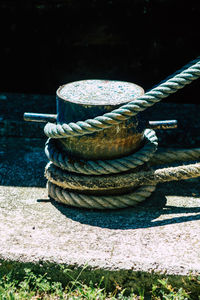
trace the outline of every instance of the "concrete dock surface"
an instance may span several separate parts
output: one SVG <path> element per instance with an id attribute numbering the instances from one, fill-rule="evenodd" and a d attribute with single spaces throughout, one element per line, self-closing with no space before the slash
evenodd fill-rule
<path id="1" fill-rule="evenodd" d="M 48 197 L 44 175 L 44 168 L 47 162 L 44 152 L 44 139 L 14 138 L 0 138 L 1 151 L 0 156 L 0 250 L 1 269 L 15 266 L 19 268 L 29 263 L 36 267 L 53 266 L 56 270 L 57 266 L 63 265 L 77 272 L 87 266 L 88 270 L 93 270 L 100 276 L 111 274 L 110 280 L 131 286 L 137 282 L 143 276 L 147 278 L 156 275 L 171 275 L 177 278 L 191 274 L 196 275 L 200 274 L 200 183 L 199 178 L 185 181 L 174 182 L 158 185 L 156 190 L 150 198 L 136 207 L 111 211 L 103 211 L 80 209 L 65 206 L 56 202 Z"/>
<path id="2" fill-rule="evenodd" d="M 69 280 L 69 276 L 63 270 L 70 270 L 72 278 L 100 280 L 103 275 L 107 285 L 117 284 L 126 288 L 143 285 L 149 286 L 154 278 L 168 276 L 178 284 L 187 284 L 196 289 L 200 289 L 195 280 L 188 280 L 190 276 L 200 276 L 200 183 L 199 178 L 190 180 L 160 184 L 150 198 L 136 207 L 111 211 L 103 211 L 80 209 L 65 206 L 56 202 L 48 197 L 44 175 L 44 169 L 47 162 L 44 152 L 45 137 L 42 132 L 43 124 L 35 123 L 24 123 L 23 118 L 23 111 L 55 113 L 55 97 L 49 96 L 33 95 L 8 94 L 1 96 L 0 131 L 0 272 L 4 273 L 13 270 L 17 272 L 23 272 L 24 267 L 28 266 L 37 271 L 46 272 L 53 278 L 63 281 Z M 160 103 L 142 113 L 147 120 L 178 119 L 178 129 L 169 131 L 158 131 L 159 143 L 161 147 L 189 148 L 200 147 L 200 113 L 199 106 L 194 104 L 180 104 Z M 41 105 L 38 110 L 38 100 Z"/>

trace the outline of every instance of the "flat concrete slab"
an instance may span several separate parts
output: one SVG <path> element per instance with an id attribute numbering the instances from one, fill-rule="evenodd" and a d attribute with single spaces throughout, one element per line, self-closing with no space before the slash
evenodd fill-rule
<path id="1" fill-rule="evenodd" d="M 47 262 L 53 265 L 63 264 L 68 268 L 76 268 L 80 269 L 87 265 L 89 269 L 98 271 L 99 276 L 105 275 L 106 271 L 113 272 L 111 280 L 131 285 L 134 274 L 140 274 L 136 279 L 141 280 L 141 274 L 167 274 L 182 276 L 192 274 L 200 274 L 200 183 L 199 179 L 168 183 L 158 186 L 155 193 L 148 200 L 137 207 L 113 211 L 100 211 L 72 208 L 57 203 L 48 198 L 47 191 L 45 187 L 46 182 L 43 176 L 46 159 L 44 152 L 44 140 L 40 139 L 8 138 L 0 138 L 0 234 L 0 253 L 1 267 L 8 266 L 13 262 L 21 264 L 32 263 L 40 266 Z"/>

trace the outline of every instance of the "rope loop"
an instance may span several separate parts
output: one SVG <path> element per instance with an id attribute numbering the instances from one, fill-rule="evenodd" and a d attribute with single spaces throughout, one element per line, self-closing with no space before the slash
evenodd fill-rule
<path id="1" fill-rule="evenodd" d="M 65 152 L 61 153 L 58 149 L 56 145 L 56 140 L 52 139 L 48 139 L 45 148 L 45 153 L 49 160 L 62 169 L 72 172 L 89 175 L 115 174 L 116 173 L 124 172 L 142 165 L 146 162 L 150 160 L 156 150 L 157 150 L 158 140 L 154 130 L 146 129 L 144 133 L 144 146 L 137 152 L 125 157 L 120 158 L 116 159 L 104 160 L 95 160 L 95 161 L 79 159 L 73 159 Z"/>

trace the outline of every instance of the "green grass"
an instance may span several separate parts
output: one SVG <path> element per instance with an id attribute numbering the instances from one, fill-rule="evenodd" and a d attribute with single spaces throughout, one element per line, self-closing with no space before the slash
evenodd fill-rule
<path id="1" fill-rule="evenodd" d="M 0 278 L 0 299 L 3 300 L 28 299 L 93 299 L 119 299 L 123 300 L 130 299 L 135 299 L 140 300 L 144 299 L 167 300 L 173 300 L 200 299 L 197 295 L 194 295 L 189 291 L 184 290 L 186 289 L 173 287 L 168 283 L 168 279 L 159 279 L 153 283 L 151 291 L 146 292 L 143 290 L 139 290 L 136 292 L 131 292 L 127 293 L 127 291 L 122 289 L 120 286 L 116 285 L 112 292 L 106 292 L 104 285 L 104 278 L 97 285 L 92 282 L 88 285 L 87 285 L 77 279 L 71 278 L 70 282 L 65 287 L 59 282 L 52 282 L 51 278 L 48 278 L 47 274 L 41 275 L 42 274 L 37 275 L 29 269 L 25 269 L 25 276 L 20 280 L 16 278 L 12 271 L 8 274 Z M 197 284 L 200 284 L 199 280 Z"/>

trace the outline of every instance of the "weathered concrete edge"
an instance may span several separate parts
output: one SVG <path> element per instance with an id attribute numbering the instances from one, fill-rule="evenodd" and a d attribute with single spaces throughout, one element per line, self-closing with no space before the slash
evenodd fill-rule
<path id="1" fill-rule="evenodd" d="M 199 274 L 183 275 L 171 275 L 164 273 L 151 271 L 153 272 L 136 271 L 132 269 L 124 269 L 112 270 L 104 268 L 94 268 L 86 264 L 82 266 L 62 264 L 46 261 L 31 262 L 17 261 L 0 258 L 0 276 L 5 275 L 12 271 L 15 275 L 16 278 L 20 280 L 25 274 L 25 269 L 27 268 L 37 274 L 44 274 L 51 279 L 50 280 L 55 282 L 58 281 L 65 285 L 69 282 L 77 280 L 88 285 L 91 281 L 98 284 L 103 278 L 103 285 L 108 292 L 116 288 L 116 285 L 128 291 L 138 292 L 141 289 L 148 293 L 152 289 L 152 285 L 156 283 L 158 279 L 167 278 L 169 284 L 178 288 L 182 287 L 183 288 L 198 296 L 200 293 Z"/>

